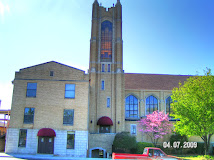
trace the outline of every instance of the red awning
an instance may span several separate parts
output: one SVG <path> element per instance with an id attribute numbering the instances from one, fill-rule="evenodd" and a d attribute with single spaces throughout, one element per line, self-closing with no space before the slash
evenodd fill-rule
<path id="1" fill-rule="evenodd" d="M 101 125 L 106 126 L 113 125 L 113 124 L 112 120 L 108 117 L 106 116 L 104 116 L 100 118 L 99 119 L 97 123 L 97 125 Z"/>
<path id="2" fill-rule="evenodd" d="M 55 131 L 53 129 L 49 128 L 43 128 L 39 130 L 37 136 L 46 137 L 55 137 L 56 135 Z"/>

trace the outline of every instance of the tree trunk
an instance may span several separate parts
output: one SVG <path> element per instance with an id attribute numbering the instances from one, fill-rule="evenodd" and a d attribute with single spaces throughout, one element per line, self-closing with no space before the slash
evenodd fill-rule
<path id="1" fill-rule="evenodd" d="M 202 137 L 201 137 L 204 142 L 204 148 L 205 154 L 206 156 L 209 152 L 210 142 L 211 136 L 214 134 L 210 134 L 206 135 Z"/>

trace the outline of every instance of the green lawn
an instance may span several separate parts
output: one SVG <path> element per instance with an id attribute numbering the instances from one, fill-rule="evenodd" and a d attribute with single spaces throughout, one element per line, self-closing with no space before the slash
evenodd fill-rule
<path id="1" fill-rule="evenodd" d="M 185 155 L 187 156 L 181 155 L 174 155 L 176 156 L 183 159 L 184 160 L 214 160 L 214 156 L 208 156 L 210 155 L 205 156 L 199 155 Z"/>

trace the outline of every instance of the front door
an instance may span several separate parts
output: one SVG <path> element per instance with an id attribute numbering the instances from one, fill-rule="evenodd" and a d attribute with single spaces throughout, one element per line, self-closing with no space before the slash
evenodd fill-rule
<path id="1" fill-rule="evenodd" d="M 54 137 L 39 137 L 38 140 L 38 153 L 49 154 L 53 154 L 54 152 Z"/>

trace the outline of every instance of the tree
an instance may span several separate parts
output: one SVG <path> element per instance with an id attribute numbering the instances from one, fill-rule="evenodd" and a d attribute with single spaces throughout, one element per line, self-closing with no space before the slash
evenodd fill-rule
<path id="1" fill-rule="evenodd" d="M 159 139 L 162 138 L 163 138 L 164 135 L 171 133 L 173 124 L 170 121 L 169 123 L 169 119 L 168 114 L 166 114 L 162 112 L 155 111 L 151 114 L 147 115 L 147 117 L 143 119 L 140 120 L 139 125 L 139 130 L 146 134 L 151 138 L 151 142 L 156 146 Z"/>
<path id="2" fill-rule="evenodd" d="M 174 114 L 171 115 L 175 117 L 175 119 L 179 119 L 181 120 L 176 122 L 175 127 L 176 132 L 178 132 L 183 135 L 192 136 L 200 136 L 204 142 L 205 154 L 207 154 L 209 149 L 210 141 L 211 136 L 214 134 L 214 77 L 211 73 L 211 69 L 207 69 L 204 76 L 191 76 L 183 85 L 179 82 L 179 88 L 174 88 L 172 92 L 172 104 L 171 104 Z"/>
<path id="3" fill-rule="evenodd" d="M 135 136 L 131 136 L 129 132 L 119 132 L 121 133 L 117 133 L 114 139 L 113 144 L 115 150 L 113 151 L 115 152 L 119 151 L 120 152 L 124 152 L 128 153 L 135 149 L 136 149 L 137 145 L 136 138 Z"/>

